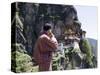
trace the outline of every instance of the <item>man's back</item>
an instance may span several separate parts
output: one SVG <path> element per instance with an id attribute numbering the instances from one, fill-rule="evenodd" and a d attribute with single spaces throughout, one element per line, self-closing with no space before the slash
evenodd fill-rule
<path id="1" fill-rule="evenodd" d="M 58 44 L 55 38 L 54 37 L 50 39 L 46 34 L 42 34 L 38 39 L 35 45 L 34 52 L 34 57 L 38 63 L 41 63 L 45 61 L 47 62 L 51 62 L 50 61 L 52 57 L 52 52 L 55 51 L 58 45 Z"/>

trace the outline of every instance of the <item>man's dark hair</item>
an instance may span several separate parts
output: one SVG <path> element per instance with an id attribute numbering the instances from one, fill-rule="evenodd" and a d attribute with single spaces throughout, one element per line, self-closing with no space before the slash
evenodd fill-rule
<path id="1" fill-rule="evenodd" d="M 43 26 L 43 31 L 48 31 L 49 29 L 53 29 L 52 28 L 51 24 L 47 23 Z"/>

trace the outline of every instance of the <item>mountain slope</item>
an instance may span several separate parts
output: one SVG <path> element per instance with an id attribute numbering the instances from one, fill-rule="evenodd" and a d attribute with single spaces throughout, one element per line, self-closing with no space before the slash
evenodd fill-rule
<path id="1" fill-rule="evenodd" d="M 92 38 L 87 38 L 89 42 L 92 47 L 93 52 L 96 57 L 97 57 L 97 40 Z"/>

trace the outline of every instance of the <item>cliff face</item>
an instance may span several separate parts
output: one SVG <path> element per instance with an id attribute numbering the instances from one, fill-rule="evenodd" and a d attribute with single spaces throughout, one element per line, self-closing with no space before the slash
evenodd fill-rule
<path id="1" fill-rule="evenodd" d="M 36 40 L 38 37 L 44 24 L 47 23 L 51 23 L 53 28 L 53 31 L 55 35 L 58 40 L 59 41 L 63 40 L 65 37 L 65 31 L 70 28 L 71 29 L 76 33 L 78 33 L 81 29 L 80 25 L 78 26 L 77 27 L 74 23 L 74 21 L 78 21 L 77 12 L 75 8 L 73 7 L 75 6 L 69 5 L 58 5 L 48 4 L 44 4 L 28 3 L 17 3 L 16 10 L 19 14 L 18 13 L 19 18 L 23 25 L 22 26 L 22 32 L 20 27 L 19 29 L 18 27 L 16 34 L 16 42 L 21 43 L 25 46 L 27 51 L 30 53 L 32 53 L 33 47 L 34 49 L 34 45 L 36 41 Z M 14 34 L 13 32 L 14 28 L 13 27 L 15 24 L 12 24 L 12 36 Z M 12 17 L 13 20 L 14 16 L 14 14 Z M 11 13 L 13 14 L 16 12 Z M 19 24 L 18 24 L 19 26 L 21 25 Z M 24 40 L 23 38 L 24 36 Z M 22 34 L 19 34 L 20 33 Z"/>
<path id="2" fill-rule="evenodd" d="M 65 64 L 67 68 L 70 69 L 70 64 L 68 68 L 68 62 L 71 60 L 72 56 L 73 56 L 75 60 L 71 61 L 78 61 L 77 64 L 81 64 L 79 63 L 82 62 L 82 68 L 92 67 L 91 66 L 91 62 L 93 62 L 95 68 L 97 65 L 97 61 L 95 57 L 91 58 L 92 54 L 91 52 L 91 48 L 87 40 L 84 40 L 87 38 L 84 38 L 86 33 L 86 32 L 81 29 L 81 24 L 78 19 L 77 12 L 73 5 L 62 5 L 46 4 L 28 3 L 23 3 L 19 2 L 17 3 L 13 3 L 12 6 L 11 29 L 11 33 L 12 51 L 12 56 L 14 59 L 12 58 L 12 70 L 13 68 L 16 72 L 20 72 L 27 71 L 30 65 L 30 72 L 32 72 L 33 64 L 26 65 L 20 66 L 20 64 L 24 64 L 25 63 L 20 63 L 21 61 L 26 61 L 24 58 L 27 58 L 27 60 L 28 61 L 33 62 L 32 58 L 29 56 L 31 56 L 34 48 L 34 45 L 36 41 L 40 34 L 41 30 L 45 23 L 50 23 L 52 24 L 53 32 L 59 43 L 63 47 L 59 48 L 60 49 L 64 51 L 65 51 L 65 55 L 66 59 L 64 57 L 63 60 L 67 60 L 67 62 Z M 79 56 L 78 54 L 74 55 L 69 51 L 73 50 L 74 50 L 73 47 L 67 49 L 67 48 L 66 47 L 69 46 L 69 43 L 71 47 L 74 43 L 74 47 L 78 48 L 83 54 L 86 54 L 87 59 L 85 60 L 80 61 L 81 59 L 82 58 L 78 58 L 82 56 L 82 55 Z M 16 58 L 16 55 L 21 56 L 21 59 L 20 61 L 17 61 L 18 63 L 15 64 L 16 60 L 19 60 L 20 58 L 20 57 Z M 16 71 L 16 66 L 21 68 L 19 68 L 18 67 Z M 30 63 L 28 62 L 26 62 L 25 64 Z M 86 62 L 89 60 L 89 63 Z M 84 51 L 88 51 L 86 52 L 84 52 Z M 58 54 L 60 54 L 59 51 Z M 25 57 L 22 56 L 25 55 Z M 26 67 L 28 68 L 23 68 Z M 65 50 L 69 50 L 67 51 Z M 30 61 L 29 59 L 30 58 Z M 35 65 L 35 62 L 34 63 Z M 59 62 L 58 63 L 59 65 Z M 73 65 L 72 66 L 73 68 Z"/>

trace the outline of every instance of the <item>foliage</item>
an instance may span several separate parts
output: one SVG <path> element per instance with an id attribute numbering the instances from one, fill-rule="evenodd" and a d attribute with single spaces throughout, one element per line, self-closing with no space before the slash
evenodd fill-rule
<path id="1" fill-rule="evenodd" d="M 19 44 L 14 45 L 16 47 L 16 51 L 14 51 L 12 52 L 11 60 L 12 60 L 12 71 L 17 72 L 17 73 L 20 73 L 20 72 L 35 72 L 38 71 L 38 66 L 34 66 L 34 63 L 32 62 L 32 58 L 27 53 L 24 49 L 21 49 L 21 45 Z M 33 66 L 34 66 L 34 67 Z"/>
<path id="2" fill-rule="evenodd" d="M 91 46 L 88 41 L 89 40 L 86 39 L 82 40 L 82 45 L 81 43 L 82 48 L 85 52 L 86 56 L 86 62 L 90 65 L 92 66 L 93 65 L 92 60 L 93 56 Z"/>

